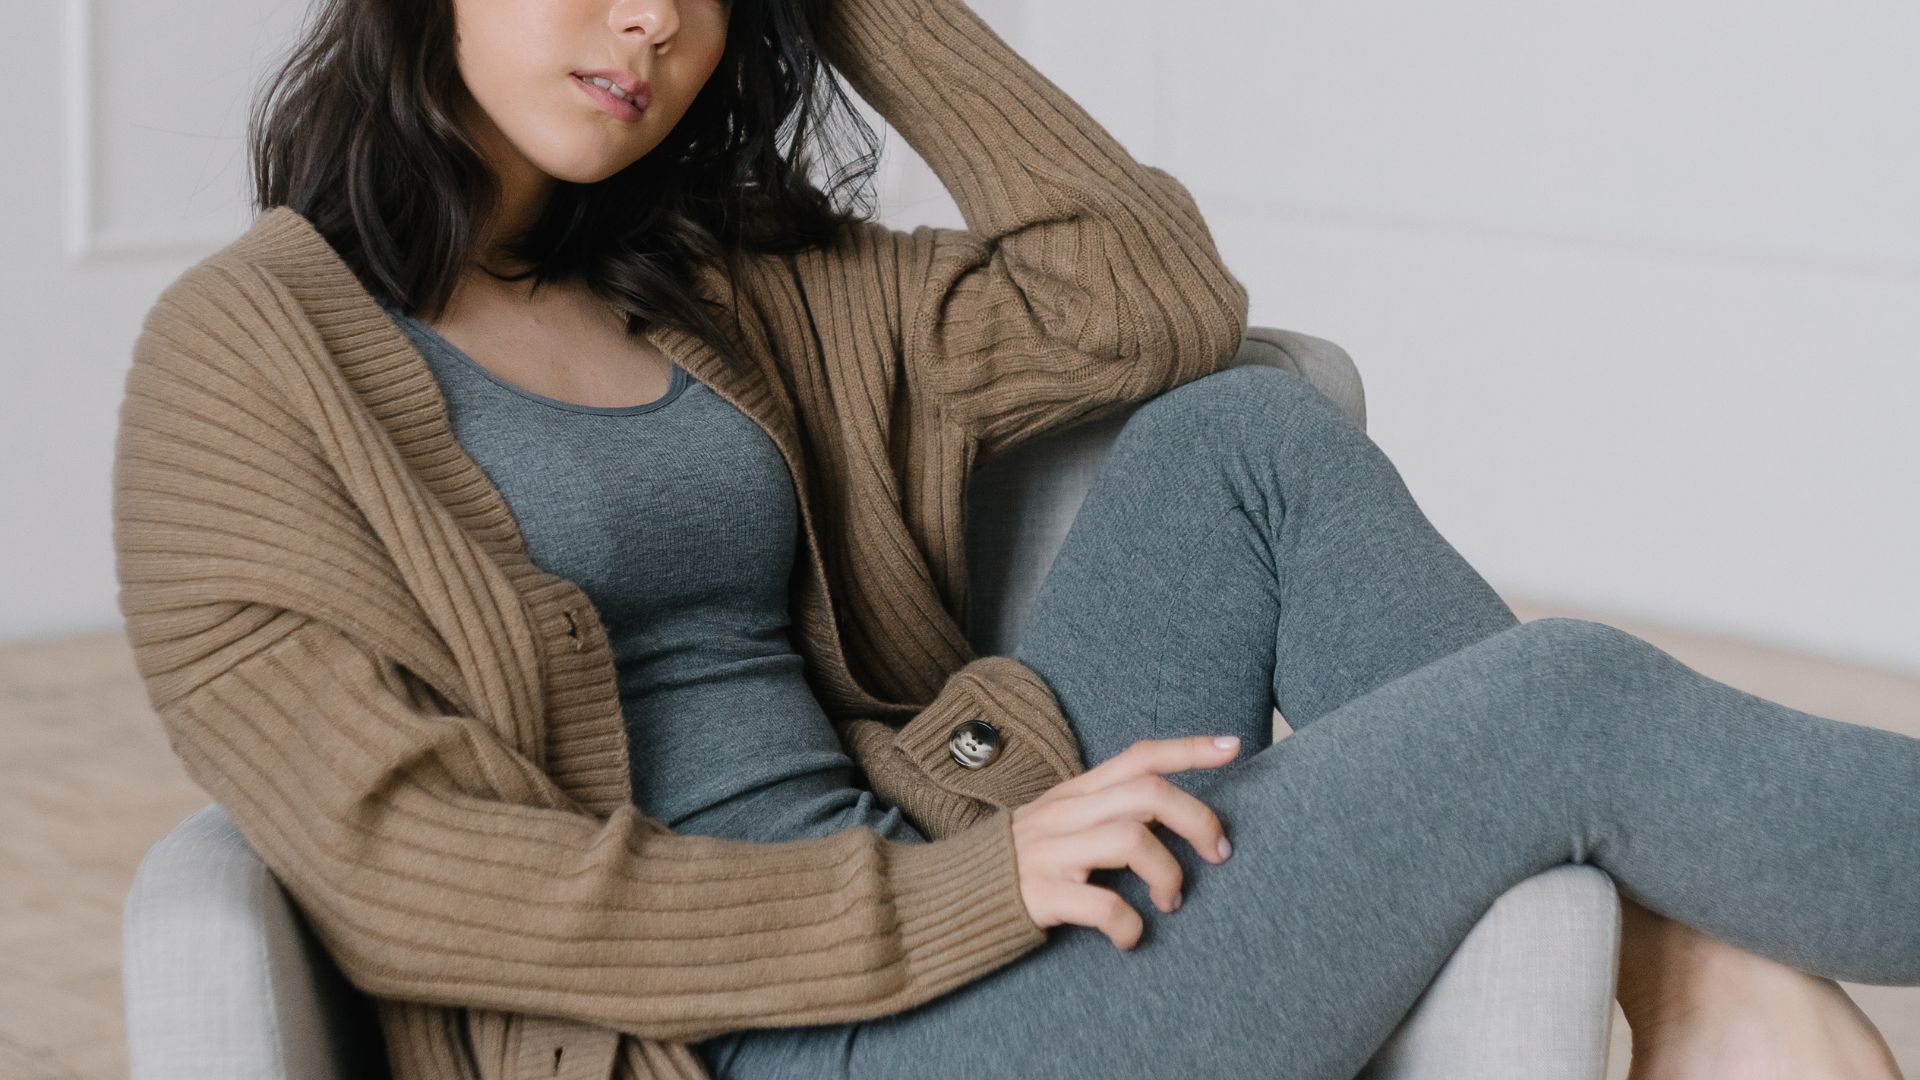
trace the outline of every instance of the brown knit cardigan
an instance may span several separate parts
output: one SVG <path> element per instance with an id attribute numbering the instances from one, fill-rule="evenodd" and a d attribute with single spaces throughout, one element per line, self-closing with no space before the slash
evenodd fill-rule
<path id="1" fill-rule="evenodd" d="M 781 450 L 800 498 L 805 553 L 793 581 L 794 637 L 811 685 L 873 790 L 933 838 L 929 844 L 897 844 L 866 828 L 781 844 L 676 834 L 636 812 L 609 638 L 581 589 L 534 566 L 503 497 L 452 437 L 442 397 L 424 360 L 308 220 L 280 206 L 168 285 L 144 321 L 126 381 L 113 471 L 113 533 L 126 629 L 152 704 L 189 775 L 227 810 L 353 985 L 373 998 L 397 1078 L 706 1077 L 690 1042 L 745 1028 L 860 1021 L 903 1011 L 1005 965 L 1046 940 L 1018 892 L 1010 810 L 1083 769 L 1074 737 L 1045 681 L 1014 658 L 973 655 L 965 635 L 964 488 L 976 458 L 1220 369 L 1246 332 L 1247 300 L 1183 185 L 1140 162 L 958 0 L 836 0 L 834 68 L 912 144 L 954 194 L 968 228 L 851 229 L 842 244 L 793 258 L 755 257 L 741 274 L 734 349 L 752 361 L 741 370 L 695 336 L 656 326 L 645 337 L 761 426 Z M 1003 732 L 1002 754 L 982 768 L 962 768 L 946 750 L 954 726 L 978 717 Z M 697 286 L 724 303 L 731 283 L 708 267 Z"/>

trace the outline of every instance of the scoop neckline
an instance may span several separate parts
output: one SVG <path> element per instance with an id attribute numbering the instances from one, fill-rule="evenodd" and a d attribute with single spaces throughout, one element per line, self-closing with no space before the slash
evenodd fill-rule
<path id="1" fill-rule="evenodd" d="M 664 407 L 680 396 L 689 383 L 689 373 L 676 361 L 670 360 L 669 385 L 663 395 L 653 401 L 629 406 L 595 406 L 562 400 L 538 393 L 517 385 L 498 376 L 424 322 L 394 307 L 382 305 L 389 315 L 404 322 L 430 338 L 470 369 L 510 393 L 538 404 L 563 411 L 596 415 L 634 415 L 650 412 Z"/>

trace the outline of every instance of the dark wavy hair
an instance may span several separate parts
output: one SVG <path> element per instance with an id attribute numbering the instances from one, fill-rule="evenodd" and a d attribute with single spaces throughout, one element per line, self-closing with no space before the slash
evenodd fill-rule
<path id="1" fill-rule="evenodd" d="M 827 24 L 829 0 L 732 0 L 726 48 L 714 72 L 670 135 L 633 165 L 595 184 L 558 181 L 540 219 L 523 237 L 501 240 L 501 249 L 528 270 L 494 277 L 539 285 L 576 276 L 626 314 L 630 332 L 645 323 L 662 323 L 693 333 L 731 355 L 715 311 L 692 286 L 693 267 L 718 260 L 731 280 L 741 254 L 795 252 L 834 242 L 843 226 L 871 219 L 879 143 L 824 60 L 815 33 Z M 468 92 L 455 64 L 453 0 L 319 0 L 299 39 L 255 100 L 247 129 L 256 211 L 286 205 L 313 223 L 377 299 L 407 312 L 443 311 L 498 196 L 498 185 L 477 146 L 457 124 L 455 107 Z M 823 192 L 807 174 L 816 149 L 840 161 Z"/>

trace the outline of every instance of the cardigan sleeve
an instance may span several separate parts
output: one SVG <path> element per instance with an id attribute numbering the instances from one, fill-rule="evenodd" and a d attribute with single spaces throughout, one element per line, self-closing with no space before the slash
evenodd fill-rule
<path id="1" fill-rule="evenodd" d="M 896 343 L 909 376 L 988 454 L 1118 404 L 1139 401 L 1223 367 L 1237 353 L 1248 323 L 1248 291 L 1226 266 L 1190 192 L 1166 171 L 1139 163 L 1087 112 L 1013 50 L 961 0 L 834 0 L 826 47 L 829 62 L 919 153 L 949 190 L 967 223 L 964 229 L 922 226 L 903 232 L 864 222 L 848 240 L 869 284 L 897 306 Z"/>
<path id="2" fill-rule="evenodd" d="M 739 1029 L 858 1021 L 894 1014 L 965 984 L 1039 946 L 1047 934 L 1027 913 L 1019 890 L 1009 810 L 984 815 L 959 833 L 923 844 L 895 842 L 864 826 L 817 838 L 771 843 L 675 833 L 629 804 L 602 820 L 582 811 L 536 766 L 475 718 L 435 709 L 406 672 L 320 622 L 289 614 L 243 613 L 269 642 L 158 712 L 171 745 L 193 779 L 227 810 L 246 839 L 302 910 L 350 983 L 379 997 L 569 1018 L 656 1040 L 688 1043 Z"/>
<path id="3" fill-rule="evenodd" d="M 927 844 L 896 842 L 867 827 L 775 844 L 675 833 L 628 802 L 603 815 L 589 812 L 523 749 L 520 716 L 482 716 L 454 704 L 404 646 L 338 614 L 345 602 L 411 628 L 410 596 L 371 572 L 381 548 L 339 488 L 340 478 L 275 392 L 277 350 L 298 336 L 261 317 L 223 321 L 200 287 L 233 271 L 222 270 L 154 307 L 136 344 L 113 455 L 112 516 L 120 611 L 149 700 L 187 774 L 218 802 L 305 915 L 350 983 L 376 997 L 571 1019 L 658 1041 L 690 1042 L 740 1029 L 855 1021 L 895 1014 L 982 976 L 1045 942 L 1020 893 L 1010 812 L 980 816 L 966 829 Z"/>

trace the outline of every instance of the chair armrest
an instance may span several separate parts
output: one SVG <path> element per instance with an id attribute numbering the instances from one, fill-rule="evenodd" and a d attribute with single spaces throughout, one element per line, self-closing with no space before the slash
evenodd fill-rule
<path id="1" fill-rule="evenodd" d="M 345 981 L 275 879 L 217 802 L 188 815 L 144 855 L 123 908 L 123 989 L 132 1080 L 355 1080 L 387 1075 L 383 1044 L 371 1002 Z"/>
<path id="2" fill-rule="evenodd" d="M 1568 863 L 1553 867 L 1515 885 L 1493 903 L 1356 1080 L 1480 1080 L 1491 1077 L 1526 1077 L 1530 1080 L 1600 1080 L 1605 1074 L 1614 1012 L 1621 917 L 1617 891 L 1610 876 L 1595 866 Z"/>

